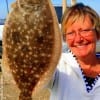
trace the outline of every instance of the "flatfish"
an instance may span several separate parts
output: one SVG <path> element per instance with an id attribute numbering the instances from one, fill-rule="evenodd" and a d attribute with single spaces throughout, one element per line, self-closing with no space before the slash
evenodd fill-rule
<path id="1" fill-rule="evenodd" d="M 36 94 L 39 91 L 43 89 L 46 84 L 47 83 L 48 83 L 52 76 L 55 70 L 60 57 L 61 51 L 61 34 L 55 10 L 51 2 L 51 0 L 15 0 L 17 1 L 12 4 L 12 9 L 8 16 L 7 17 L 4 27 L 3 32 L 3 45 L 2 64 L 2 68 L 4 79 L 10 80 L 9 81 L 9 83 L 12 79 L 16 84 L 14 89 L 18 89 L 17 90 L 19 94 L 19 100 L 32 100 L 32 95 Z"/>

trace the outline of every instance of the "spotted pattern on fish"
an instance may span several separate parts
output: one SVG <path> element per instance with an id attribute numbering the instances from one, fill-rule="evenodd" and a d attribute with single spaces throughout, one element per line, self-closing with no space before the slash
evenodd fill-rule
<path id="1" fill-rule="evenodd" d="M 50 1 L 46 0 L 17 0 L 13 5 L 13 9 L 9 15 L 7 19 L 4 27 L 3 36 L 3 56 L 4 60 L 6 57 L 6 60 L 2 61 L 5 63 L 6 61 L 8 65 L 7 65 L 10 69 L 18 87 L 20 90 L 19 100 L 32 100 L 31 94 L 32 96 L 32 91 L 34 92 L 37 85 L 40 81 L 44 74 L 48 74 L 49 73 L 45 73 L 52 67 L 50 64 L 52 60 L 54 54 L 55 57 L 56 55 L 53 67 L 57 64 L 60 55 L 61 41 L 60 32 L 56 33 L 55 28 L 55 24 L 51 8 L 50 7 Z M 59 50 L 57 51 L 55 53 L 55 48 Z M 59 34 L 57 38 L 55 34 Z M 58 42 L 59 40 L 58 44 L 55 44 L 57 40 Z"/>

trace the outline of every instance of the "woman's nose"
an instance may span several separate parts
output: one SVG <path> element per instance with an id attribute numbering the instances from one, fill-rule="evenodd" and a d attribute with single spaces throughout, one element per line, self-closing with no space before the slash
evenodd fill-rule
<path id="1" fill-rule="evenodd" d="M 74 38 L 76 42 L 79 42 L 83 40 L 83 38 L 79 32 L 76 32 L 75 37 L 76 38 Z"/>

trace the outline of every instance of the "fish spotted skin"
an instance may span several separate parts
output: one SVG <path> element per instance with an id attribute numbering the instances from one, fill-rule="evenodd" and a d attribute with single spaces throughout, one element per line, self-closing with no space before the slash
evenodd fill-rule
<path id="1" fill-rule="evenodd" d="M 3 36 L 3 62 L 5 67 L 9 67 L 9 68 L 11 71 L 13 77 L 17 85 L 20 90 L 19 100 L 32 100 L 32 92 L 34 95 L 34 92 L 38 91 L 42 86 L 43 88 L 44 83 L 48 81 L 53 73 L 59 59 L 61 50 L 60 51 L 61 45 L 61 38 L 59 29 L 57 21 L 53 21 L 58 19 L 54 18 L 55 15 L 53 15 L 50 2 L 49 0 L 17 0 L 13 5 L 13 9 L 10 14 L 9 14 L 4 27 Z M 56 29 L 57 27 L 58 29 L 58 30 Z"/>

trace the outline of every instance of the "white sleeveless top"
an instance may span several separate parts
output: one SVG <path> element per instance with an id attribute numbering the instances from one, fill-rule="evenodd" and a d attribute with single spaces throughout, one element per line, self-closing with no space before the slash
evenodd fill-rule
<path id="1" fill-rule="evenodd" d="M 55 73 L 51 82 L 50 83 L 49 88 L 51 92 L 50 100 L 100 100 L 100 78 L 98 78 L 98 79 L 90 92 L 87 91 L 85 82 L 83 76 L 83 75 L 78 63 L 77 62 L 76 58 L 75 57 L 74 58 L 72 53 L 63 53 L 60 60 L 59 65 L 58 63 L 57 69 Z"/>

